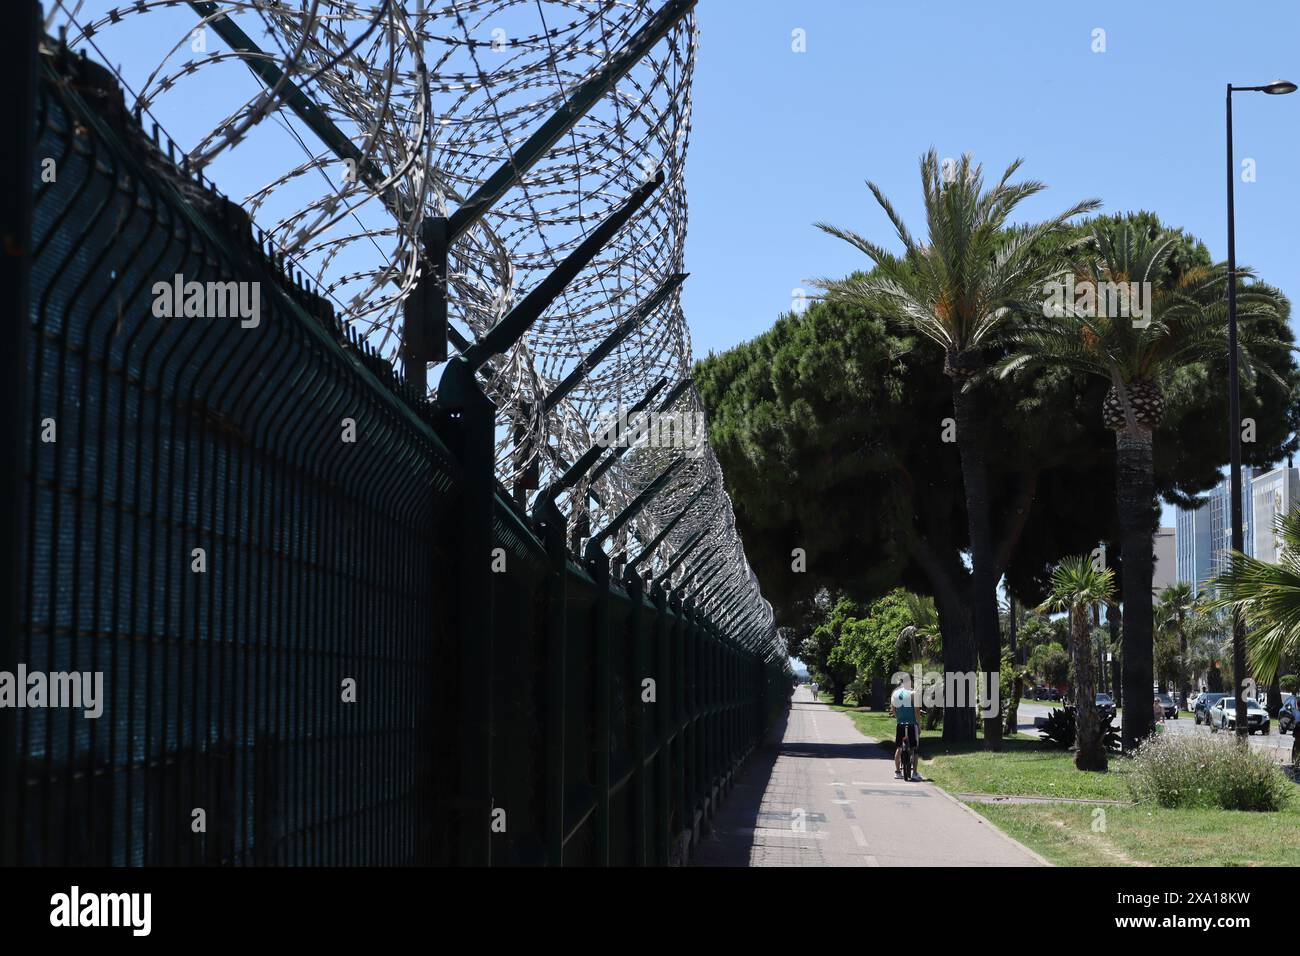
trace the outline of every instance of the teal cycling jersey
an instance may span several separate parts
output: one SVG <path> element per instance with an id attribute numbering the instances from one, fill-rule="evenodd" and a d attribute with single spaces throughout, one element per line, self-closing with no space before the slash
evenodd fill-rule
<path id="1" fill-rule="evenodd" d="M 898 725 L 902 726 L 913 725 L 917 723 L 912 691 L 906 688 L 900 687 L 891 695 L 891 704 L 895 711 Z"/>

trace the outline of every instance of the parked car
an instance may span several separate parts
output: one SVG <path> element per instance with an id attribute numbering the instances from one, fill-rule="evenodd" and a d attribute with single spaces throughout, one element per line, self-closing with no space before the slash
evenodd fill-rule
<path id="1" fill-rule="evenodd" d="M 1057 688 L 1048 688 L 1045 695 L 1044 699 L 1048 701 L 1062 701 L 1062 694 Z"/>
<path id="2" fill-rule="evenodd" d="M 1116 710 L 1113 698 L 1109 694 L 1103 693 L 1097 693 L 1095 696 L 1095 703 L 1103 718 L 1108 715 L 1114 717 Z"/>
<path id="3" fill-rule="evenodd" d="M 1179 715 L 1177 704 L 1169 694 L 1163 693 L 1158 693 L 1153 696 L 1159 700 L 1164 712 L 1165 719 L 1177 719 Z"/>
<path id="4" fill-rule="evenodd" d="M 1300 718 L 1300 700 L 1294 695 L 1290 695 L 1285 700 L 1278 715 L 1279 734 L 1284 734 L 1289 731 L 1294 733 L 1297 723 Z"/>
<path id="5" fill-rule="evenodd" d="M 1224 693 L 1216 692 L 1207 692 L 1199 695 L 1196 700 L 1194 708 L 1194 722 L 1198 725 L 1204 722 L 1208 722 L 1208 712 L 1218 701 L 1226 696 Z"/>
<path id="6" fill-rule="evenodd" d="M 1236 702 L 1233 696 L 1223 695 L 1209 711 L 1210 726 L 1212 731 L 1223 730 L 1235 730 L 1236 718 Z M 1245 698 L 1246 703 L 1249 734 L 1260 733 L 1267 735 L 1269 731 L 1269 718 L 1267 713 L 1254 698 Z"/>

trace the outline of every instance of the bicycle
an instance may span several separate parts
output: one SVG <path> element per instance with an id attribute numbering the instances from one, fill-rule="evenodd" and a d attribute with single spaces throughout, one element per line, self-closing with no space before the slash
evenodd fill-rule
<path id="1" fill-rule="evenodd" d="M 919 763 L 919 758 L 915 753 L 913 747 L 913 734 L 916 734 L 916 742 L 919 747 L 919 723 L 906 726 L 903 732 L 900 748 L 900 767 L 902 775 L 901 779 L 909 782 L 920 778 L 915 768 Z"/>

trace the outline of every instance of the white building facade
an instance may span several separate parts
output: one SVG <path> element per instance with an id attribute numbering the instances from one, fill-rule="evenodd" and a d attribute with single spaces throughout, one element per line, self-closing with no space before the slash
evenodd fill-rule
<path id="1" fill-rule="evenodd" d="M 1274 531 L 1274 524 L 1276 516 L 1290 512 L 1300 501 L 1300 468 L 1278 468 L 1261 475 L 1252 482 L 1251 495 L 1254 536 L 1253 556 L 1263 561 L 1274 563 L 1278 560 L 1278 544 Z"/>

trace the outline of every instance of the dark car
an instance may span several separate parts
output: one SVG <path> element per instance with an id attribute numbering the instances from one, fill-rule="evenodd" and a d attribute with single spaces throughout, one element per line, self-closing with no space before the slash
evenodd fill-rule
<path id="1" fill-rule="evenodd" d="M 1278 714 L 1278 720 L 1279 734 L 1284 734 L 1289 731 L 1294 733 L 1297 723 L 1300 718 L 1300 700 L 1294 695 L 1290 695 L 1283 703 Z"/>
<path id="2" fill-rule="evenodd" d="M 1057 688 L 1047 688 L 1044 699 L 1050 701 L 1062 701 L 1062 694 Z"/>
<path id="3" fill-rule="evenodd" d="M 1177 719 L 1179 715 L 1178 707 L 1176 703 L 1169 694 L 1161 693 L 1157 693 L 1154 698 L 1158 699 L 1163 710 L 1165 719 Z"/>
<path id="4" fill-rule="evenodd" d="M 1219 692 L 1208 692 L 1202 694 L 1197 698 L 1194 711 L 1194 722 L 1199 726 L 1202 722 L 1209 724 L 1209 710 L 1222 698 L 1229 695 Z"/>
<path id="5" fill-rule="evenodd" d="M 1104 693 L 1097 693 L 1095 697 L 1095 703 L 1103 718 L 1108 715 L 1114 718 L 1116 711 L 1115 705 L 1112 697 L 1108 694 Z"/>

